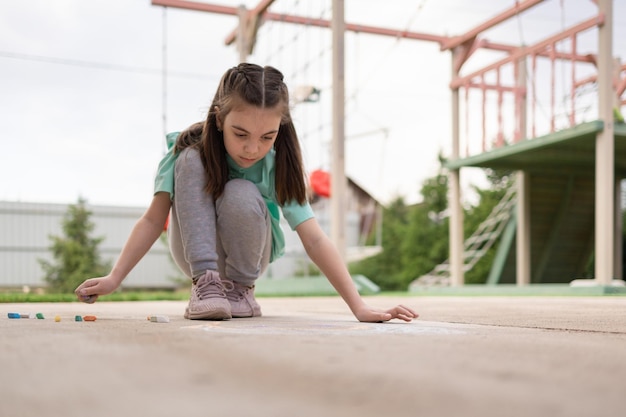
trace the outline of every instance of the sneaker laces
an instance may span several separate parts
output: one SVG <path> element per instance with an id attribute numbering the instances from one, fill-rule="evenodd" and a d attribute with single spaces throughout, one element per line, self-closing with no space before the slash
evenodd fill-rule
<path id="1" fill-rule="evenodd" d="M 238 301 L 245 298 L 246 295 L 251 291 L 253 287 L 244 286 L 244 285 L 237 283 L 233 281 L 226 281 L 226 283 L 230 284 L 230 288 L 226 288 L 226 297 L 231 301 Z"/>
<path id="2" fill-rule="evenodd" d="M 222 297 L 226 297 L 226 292 L 230 289 L 226 287 L 232 286 L 231 282 L 229 286 L 226 285 L 220 280 L 218 275 L 212 271 L 208 271 L 205 275 L 198 280 L 195 286 L 195 290 L 199 299 L 202 300 L 209 298 Z"/>

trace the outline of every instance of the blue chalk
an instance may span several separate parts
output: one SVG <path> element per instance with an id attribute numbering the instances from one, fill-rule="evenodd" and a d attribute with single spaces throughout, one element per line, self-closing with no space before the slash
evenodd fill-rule
<path id="1" fill-rule="evenodd" d="M 8 318 L 11 319 L 20 319 L 21 316 L 20 313 L 8 313 Z"/>

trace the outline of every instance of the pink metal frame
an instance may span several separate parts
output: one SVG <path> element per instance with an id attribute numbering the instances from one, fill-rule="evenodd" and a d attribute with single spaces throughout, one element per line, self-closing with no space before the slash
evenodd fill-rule
<path id="1" fill-rule="evenodd" d="M 349 23 L 345 24 L 346 30 L 356 32 L 439 43 L 441 51 L 450 50 L 453 54 L 455 73 L 459 71 L 468 58 L 479 49 L 485 49 L 506 52 L 507 56 L 478 70 L 452 79 L 450 85 L 451 90 L 463 89 L 465 99 L 466 137 L 470 117 L 469 96 L 471 90 L 481 91 L 482 101 L 482 118 L 481 122 L 483 151 L 488 149 L 486 134 L 487 92 L 494 91 L 497 95 L 497 133 L 494 146 L 504 146 L 506 136 L 503 130 L 503 103 L 506 95 L 513 95 L 515 130 L 512 135 L 513 142 L 522 140 L 522 124 L 521 115 L 528 93 L 527 86 L 507 85 L 503 82 L 502 71 L 513 69 L 514 78 L 518 77 L 518 64 L 520 60 L 530 59 L 530 70 L 532 79 L 536 79 L 538 58 L 548 59 L 550 64 L 550 132 L 556 130 L 555 67 L 556 60 L 571 62 L 570 105 L 568 122 L 571 127 L 576 124 L 576 92 L 580 87 L 596 81 L 596 75 L 576 80 L 576 67 L 581 64 L 595 64 L 595 55 L 580 55 L 577 50 L 577 38 L 579 34 L 603 24 L 605 18 L 601 13 L 595 16 L 532 45 L 522 47 L 491 42 L 485 39 L 477 39 L 481 33 L 541 3 L 545 0 L 520 0 L 514 5 L 474 28 L 460 35 L 450 37 Z M 331 22 L 323 19 L 274 13 L 268 10 L 275 0 L 261 0 L 259 4 L 247 13 L 247 19 L 259 19 L 330 28 Z M 184 0 L 151 0 L 154 5 L 238 16 L 239 12 L 238 8 Z M 529 106 L 530 112 L 530 138 L 537 136 L 536 118 L 537 94 L 535 83 L 530 83 L 530 94 L 532 99 Z M 626 88 L 626 77 L 620 74 L 626 71 L 625 64 L 619 72 L 619 76 L 615 81 L 617 96 L 621 98 Z M 235 41 L 238 31 L 234 30 L 225 38 L 225 44 L 229 45 Z M 556 46 L 562 46 L 569 40 L 569 51 L 558 50 Z M 486 78 L 495 74 L 495 83 L 488 83 Z M 626 105 L 626 99 L 620 99 L 622 105 Z M 466 140 L 466 154 L 470 150 Z"/>
<path id="2" fill-rule="evenodd" d="M 466 90 L 466 99 L 470 89 L 479 89 L 483 94 L 482 144 L 483 152 L 488 147 L 485 136 L 486 128 L 485 114 L 486 110 L 486 91 L 496 91 L 498 96 L 497 105 L 497 126 L 498 131 L 495 141 L 495 146 L 502 146 L 504 142 L 502 111 L 503 98 L 505 94 L 513 94 L 515 104 L 515 124 L 516 128 L 512 138 L 516 142 L 522 139 L 520 118 L 521 104 L 527 93 L 527 87 L 509 86 L 503 84 L 501 80 L 501 71 L 511 65 L 517 78 L 519 60 L 531 58 L 531 70 L 532 78 L 536 79 L 538 57 L 548 57 L 550 64 L 550 132 L 555 132 L 555 111 L 556 107 L 555 92 L 555 64 L 557 60 L 569 60 L 571 64 L 571 78 L 569 124 L 574 126 L 576 118 L 576 88 L 583 85 L 576 77 L 576 63 L 582 63 L 595 64 L 594 56 L 579 55 L 576 50 L 578 34 L 600 25 L 604 22 L 604 16 L 600 14 L 530 46 L 516 48 L 510 51 L 508 56 L 471 73 L 454 79 L 449 83 L 452 89 L 462 88 Z M 537 106 L 535 84 L 531 83 L 531 89 L 532 102 L 530 107 L 532 120 L 531 129 L 531 137 L 536 137 L 536 110 Z M 479 33 L 494 25 L 495 20 L 493 19 L 467 33 Z M 570 52 L 557 51 L 557 45 L 566 40 L 570 40 Z M 485 77 L 489 74 L 495 72 L 496 84 L 486 84 Z M 537 0 L 528 1 L 533 5 L 541 2 Z M 471 37 L 464 42 L 477 42 Z M 469 115 L 466 111 L 466 127 L 468 123 Z M 459 68 L 465 61 L 454 64 Z M 592 82 L 596 79 L 589 79 L 585 82 Z"/>

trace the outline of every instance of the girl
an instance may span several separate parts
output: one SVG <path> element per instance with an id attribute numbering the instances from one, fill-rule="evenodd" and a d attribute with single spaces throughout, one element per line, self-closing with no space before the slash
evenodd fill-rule
<path id="1" fill-rule="evenodd" d="M 320 228 L 306 199 L 306 183 L 298 139 L 290 116 L 288 91 L 281 73 L 272 67 L 243 63 L 227 71 L 221 80 L 205 121 L 191 126 L 183 132 L 168 135 L 168 143 L 176 142 L 160 163 L 155 182 L 154 196 L 150 206 L 134 227 L 111 273 L 104 277 L 88 279 L 75 290 L 80 300 L 91 303 L 101 295 L 113 292 L 159 237 L 171 210 L 168 230 L 171 254 L 180 269 L 192 279 L 192 291 L 184 318 L 221 320 L 236 317 L 261 316 L 261 309 L 254 297 L 254 283 L 272 261 L 283 254 L 284 238 L 279 225 L 280 209 L 291 227 L 296 230 L 308 255 L 339 293 L 358 320 L 368 322 L 388 321 L 395 318 L 410 321 L 418 316 L 412 309 L 400 305 L 387 310 L 379 310 L 368 307 L 361 298 L 337 250 Z"/>

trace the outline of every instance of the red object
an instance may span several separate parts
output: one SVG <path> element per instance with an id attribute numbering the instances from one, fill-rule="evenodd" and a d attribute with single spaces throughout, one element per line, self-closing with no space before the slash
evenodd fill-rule
<path id="1" fill-rule="evenodd" d="M 331 193 L 331 182 L 330 175 L 328 172 L 321 170 L 315 170 L 311 172 L 310 179 L 311 186 L 314 193 L 322 197 L 330 197 Z"/>
<path id="2" fill-rule="evenodd" d="M 169 224 L 169 214 L 168 217 L 167 217 L 164 225 L 163 232 L 167 232 Z"/>

